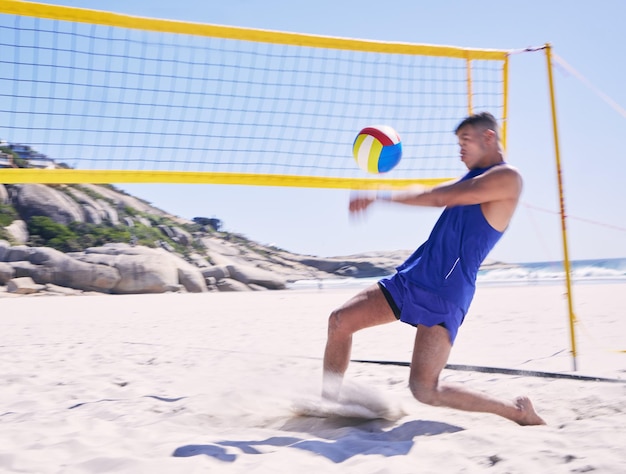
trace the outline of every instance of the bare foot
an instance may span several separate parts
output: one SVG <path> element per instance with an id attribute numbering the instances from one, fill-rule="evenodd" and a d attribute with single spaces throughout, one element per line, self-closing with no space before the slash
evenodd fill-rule
<path id="1" fill-rule="evenodd" d="M 531 401 L 528 397 L 522 396 L 515 399 L 515 404 L 519 412 L 519 416 L 517 420 L 515 420 L 518 424 L 523 426 L 534 425 L 545 425 L 546 423 L 536 412 Z"/>

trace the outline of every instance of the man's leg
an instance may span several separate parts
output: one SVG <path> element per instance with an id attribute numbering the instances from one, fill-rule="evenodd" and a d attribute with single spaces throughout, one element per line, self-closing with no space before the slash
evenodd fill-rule
<path id="1" fill-rule="evenodd" d="M 350 359 L 352 343 L 352 334 L 361 329 L 395 321 L 397 320 L 377 283 L 367 288 L 352 298 L 339 308 L 331 313 L 328 323 L 328 336 L 325 350 L 323 367 L 324 371 L 323 390 L 322 394 L 326 398 L 337 399 L 343 375 L 347 369 Z"/>
<path id="2" fill-rule="evenodd" d="M 528 397 L 519 397 L 513 401 L 503 401 L 482 393 L 468 390 L 463 387 L 439 383 L 439 377 L 447 362 L 452 346 L 446 329 L 441 326 L 429 327 L 418 325 L 411 367 L 409 385 L 414 397 L 421 402 L 436 406 L 444 406 L 461 410 L 490 413 L 502 416 L 521 425 L 529 425 L 546 424 L 535 411 Z"/>

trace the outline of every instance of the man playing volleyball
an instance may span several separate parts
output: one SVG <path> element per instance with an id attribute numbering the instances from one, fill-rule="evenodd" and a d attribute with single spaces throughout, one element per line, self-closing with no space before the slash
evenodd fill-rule
<path id="1" fill-rule="evenodd" d="M 446 184 L 421 192 L 405 192 L 384 196 L 351 198 L 349 209 L 352 214 L 362 213 L 377 200 L 416 206 L 445 207 L 429 237 L 397 270 L 395 274 L 362 291 L 329 316 L 327 344 L 324 355 L 323 397 L 331 399 L 338 399 L 342 378 L 349 364 L 353 334 L 358 330 L 399 320 L 417 327 L 408 385 L 414 397 L 423 403 L 469 411 L 493 413 L 523 425 L 545 424 L 527 397 L 519 397 L 513 401 L 505 401 L 457 386 L 440 383 L 439 377 L 447 362 L 453 343 L 474 295 L 476 278 L 480 265 L 507 228 L 516 208 L 522 188 L 522 179 L 518 171 L 506 163 L 499 143 L 497 122 L 493 115 L 484 112 L 465 118 L 456 129 L 462 160 L 470 171 L 462 178 L 451 184 Z"/>

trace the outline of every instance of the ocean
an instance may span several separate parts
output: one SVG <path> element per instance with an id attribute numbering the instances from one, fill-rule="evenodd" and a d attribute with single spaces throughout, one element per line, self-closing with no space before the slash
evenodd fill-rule
<path id="1" fill-rule="evenodd" d="M 565 280 L 565 273 L 563 262 L 551 262 L 514 263 L 502 265 L 492 268 L 487 267 L 478 271 L 477 286 L 504 286 L 562 284 Z M 570 275 L 573 283 L 621 283 L 626 282 L 626 258 L 613 258 L 609 259 L 578 260 L 570 262 Z M 289 285 L 289 289 L 308 289 L 321 288 L 325 289 L 362 288 L 376 282 L 379 278 L 335 278 L 319 280 L 303 280 L 294 282 Z"/>
<path id="2" fill-rule="evenodd" d="M 502 284 L 507 285 L 512 284 L 517 285 L 562 283 L 565 279 L 565 272 L 563 262 L 539 262 L 512 264 L 504 268 L 499 268 L 480 270 L 476 284 L 487 285 Z M 626 258 L 614 258 L 610 259 L 576 260 L 570 262 L 570 277 L 573 283 L 590 283 L 594 282 L 611 283 L 626 282 Z"/>

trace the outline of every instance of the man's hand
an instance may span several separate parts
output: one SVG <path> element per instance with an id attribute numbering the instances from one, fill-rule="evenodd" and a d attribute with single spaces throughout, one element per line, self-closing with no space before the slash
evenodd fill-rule
<path id="1" fill-rule="evenodd" d="M 372 203 L 376 201 L 375 196 L 364 194 L 359 193 L 355 193 L 350 196 L 349 209 L 350 215 L 355 217 L 363 214 Z"/>

